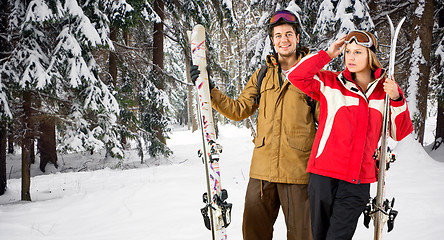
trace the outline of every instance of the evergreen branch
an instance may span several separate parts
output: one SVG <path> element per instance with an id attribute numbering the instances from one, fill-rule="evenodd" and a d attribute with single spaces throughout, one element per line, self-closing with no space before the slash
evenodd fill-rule
<path id="1" fill-rule="evenodd" d="M 396 7 L 391 8 L 391 10 L 389 10 L 383 11 L 376 16 L 372 18 L 373 22 L 377 22 L 379 23 L 375 24 L 375 28 L 378 28 L 379 25 L 384 24 L 385 24 L 386 15 L 390 15 L 397 12 L 402 11 L 403 11 L 405 7 L 407 7 L 413 3 L 409 1 L 406 1 L 401 4 L 396 6 Z"/>
<path id="2" fill-rule="evenodd" d="M 135 47 L 128 46 L 124 44 L 122 44 L 116 41 L 112 41 L 114 45 L 115 43 L 118 46 L 128 50 L 139 51 L 141 51 L 145 49 L 152 49 L 152 47 L 143 48 Z M 111 50 L 105 49 L 109 52 L 113 52 Z"/>
<path id="3" fill-rule="evenodd" d="M 147 60 L 137 52 L 135 50 L 134 54 L 146 64 L 153 67 L 154 68 L 162 74 L 175 81 L 188 86 L 194 86 L 193 84 L 185 82 L 176 78 L 176 77 L 167 72 L 166 72 L 158 66 Z"/>

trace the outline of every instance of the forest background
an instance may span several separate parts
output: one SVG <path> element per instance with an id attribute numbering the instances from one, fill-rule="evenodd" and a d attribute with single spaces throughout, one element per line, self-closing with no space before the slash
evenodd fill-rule
<path id="1" fill-rule="evenodd" d="M 405 93 L 412 117 L 417 141 L 424 145 L 425 118 L 436 118 L 434 150 L 442 146 L 444 131 L 444 0 L 371 1 L 357 0 L 282 1 L 179 0 L 3 0 L 0 7 L 0 196 L 7 190 L 7 176 L 6 155 L 21 150 L 22 166 L 22 200 L 30 200 L 30 165 L 35 163 L 35 155 L 39 156 L 40 170 L 44 171 L 48 163 L 58 165 L 58 155 L 79 152 L 97 153 L 104 148 L 107 157 L 124 159 L 125 149 L 137 149 L 142 163 L 147 159 L 170 155 L 171 151 L 166 144 L 171 124 L 187 125 L 191 129 L 197 129 L 194 91 L 189 79 L 190 49 L 186 33 L 196 24 L 204 24 L 207 34 L 209 71 L 217 87 L 231 97 L 236 98 L 254 71 L 260 68 L 272 48 L 266 30 L 267 20 L 274 11 L 286 8 L 297 14 L 302 27 L 301 45 L 307 46 L 314 52 L 325 48 L 337 38 L 354 29 L 366 30 L 375 33 L 380 44 L 377 54 L 384 66 L 388 64 L 390 30 L 386 16 L 388 14 L 396 25 L 403 17 L 407 17 L 400 34 L 396 59 L 395 78 Z M 250 127 L 254 136 L 255 117 L 239 122 L 233 122 L 216 113 L 216 122 Z M 340 56 L 326 68 L 340 71 L 342 64 Z M 115 167 L 122 167 L 121 161 Z"/>

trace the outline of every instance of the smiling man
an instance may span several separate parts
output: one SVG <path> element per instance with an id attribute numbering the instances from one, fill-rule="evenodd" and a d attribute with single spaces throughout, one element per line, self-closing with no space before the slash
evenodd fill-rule
<path id="1" fill-rule="evenodd" d="M 253 153 L 250 170 L 250 177 L 246 193 L 243 220 L 243 238 L 247 240 L 270 240 L 273 236 L 273 226 L 281 206 L 283 211 L 287 228 L 287 239 L 296 240 L 312 240 L 310 222 L 307 187 L 308 181 L 308 175 L 306 169 L 316 130 L 314 117 L 317 113 L 315 106 L 310 105 L 306 95 L 286 80 L 285 73 L 303 57 L 309 53 L 308 48 L 299 47 L 300 30 L 296 15 L 284 9 L 273 14 L 269 20 L 268 29 L 269 36 L 273 45 L 274 54 L 267 56 L 267 66 L 257 70 L 251 77 L 244 89 L 236 100 L 229 98 L 210 83 L 212 105 L 215 109 L 228 118 L 237 121 L 244 119 L 254 114 L 258 109 L 257 126 L 257 135 L 254 140 L 255 147 Z M 196 66 L 191 66 L 191 77 L 194 81 L 200 75 Z"/>

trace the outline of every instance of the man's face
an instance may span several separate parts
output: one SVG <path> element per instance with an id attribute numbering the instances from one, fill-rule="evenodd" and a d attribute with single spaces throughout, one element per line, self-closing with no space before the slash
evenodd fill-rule
<path id="1" fill-rule="evenodd" d="M 299 33 L 297 36 L 292 26 L 288 24 L 284 24 L 282 25 L 276 26 L 273 30 L 272 41 L 276 51 L 280 56 L 284 57 L 288 57 L 292 56 L 295 52 L 296 51 L 296 47 L 299 41 Z"/>

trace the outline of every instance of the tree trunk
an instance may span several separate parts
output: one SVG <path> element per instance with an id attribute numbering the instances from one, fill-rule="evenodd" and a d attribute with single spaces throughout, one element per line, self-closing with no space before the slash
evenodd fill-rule
<path id="1" fill-rule="evenodd" d="M 162 0 L 155 0 L 153 6 L 154 4 L 154 9 L 157 14 L 161 19 L 161 21 L 157 23 L 157 22 L 154 23 L 153 44 L 153 57 L 154 71 L 159 71 L 156 73 L 161 74 L 161 70 L 165 69 L 164 68 L 164 50 L 163 52 L 164 44 L 164 32 L 163 28 L 164 12 L 164 4 Z M 165 88 L 163 79 L 159 79 L 158 83 L 156 84 L 157 88 L 164 90 Z"/>
<path id="2" fill-rule="evenodd" d="M 153 46 L 153 74 L 157 75 L 156 87 L 160 90 L 165 90 L 165 87 L 162 71 L 164 68 L 164 53 L 163 49 L 164 35 L 163 27 L 164 13 L 164 2 L 161 0 L 155 0 L 153 6 L 154 6 L 154 10 L 157 14 L 160 17 L 161 21 L 157 23 L 157 22 L 154 23 Z M 163 134 L 163 130 L 160 128 L 156 129 L 157 133 L 157 137 L 162 144 L 166 144 L 166 140 Z M 160 113 L 163 117 L 164 113 L 164 108 L 160 109 Z"/>
<path id="3" fill-rule="evenodd" d="M 420 40 L 419 48 L 423 57 L 423 61 L 419 60 L 416 63 L 419 69 L 416 81 L 417 86 L 416 99 L 416 113 L 414 113 L 414 129 L 418 137 L 418 141 L 423 145 L 424 136 L 425 122 L 427 110 L 427 104 L 428 88 L 431 65 L 431 54 L 432 32 L 433 22 L 434 4 L 434 0 L 425 0 L 425 2 L 420 2 L 419 0 L 415 0 L 415 9 L 423 9 L 423 13 L 417 13 L 413 15 L 413 23 L 412 30 L 413 28 L 412 41 L 412 55 L 418 47 L 415 43 Z"/>
<path id="4" fill-rule="evenodd" d="M 110 52 L 109 55 L 109 72 L 112 78 L 112 83 L 115 88 L 117 84 L 117 57 L 115 53 L 114 52 Z M 110 34 L 110 40 L 114 42 L 118 41 L 117 40 L 117 31 L 116 27 L 112 27 Z"/>
<path id="5" fill-rule="evenodd" d="M 433 148 L 433 150 L 435 150 L 439 148 L 440 146 L 444 141 L 444 102 L 442 101 L 438 101 L 437 120 L 435 142 Z"/>
<path id="6" fill-rule="evenodd" d="M 4 194 L 6 190 L 7 185 L 6 168 L 6 150 L 7 150 L 6 146 L 7 130 L 6 132 L 7 126 L 7 122 L 2 113 L 4 112 L 0 112 L 0 196 Z M 9 24 L 8 23 L 8 14 L 9 10 L 8 1 L 1 1 L 0 4 L 1 11 L 0 18 L 0 34 L 6 36 L 8 32 L 7 28 Z M 5 37 L 0 37 L 0 49 L 1 47 L 0 55 L 0 59 L 4 59 L 7 55 L 6 52 L 9 51 L 9 45 Z M 0 82 L 5 82 L 2 76 L 0 74 Z M 3 109 L 3 106 L 0 106 L 0 109 Z"/>
<path id="7" fill-rule="evenodd" d="M 6 190 L 7 186 L 6 161 L 6 137 L 7 133 L 6 128 L 6 124 L 7 124 L 5 120 L 1 120 L 3 121 L 0 121 L 0 196 L 4 194 Z"/>
<path id="8" fill-rule="evenodd" d="M 118 63 L 118 59 L 116 53 L 117 52 L 111 52 L 110 50 L 108 61 L 109 59 L 108 70 L 111 76 L 112 84 L 114 88 L 115 89 L 117 85 L 118 76 L 118 69 L 117 67 Z M 110 35 L 110 40 L 114 42 L 117 42 L 118 28 L 112 25 Z M 125 133 L 125 131 L 121 131 L 123 132 L 120 132 L 120 142 L 124 150 L 125 148 L 126 150 L 127 141 Z M 124 36 L 124 40 L 125 38 L 127 36 Z M 127 44 L 127 42 L 124 43 Z"/>
<path id="9" fill-rule="evenodd" d="M 31 148 L 32 143 L 31 140 L 32 132 L 31 134 L 32 129 L 31 102 L 32 97 L 30 91 L 25 91 L 23 94 L 23 109 L 24 113 L 23 126 L 23 130 L 24 132 L 22 142 L 22 178 L 21 201 L 31 201 L 30 190 L 30 184 L 31 180 L 30 180 Z"/>
<path id="10" fill-rule="evenodd" d="M 190 123 L 192 132 L 196 131 L 198 129 L 197 125 L 197 121 L 194 114 L 194 103 L 193 99 L 195 99 L 195 91 L 193 86 L 189 85 L 187 87 L 187 93 L 188 121 L 188 129 L 190 129 Z M 190 62 L 191 60 L 188 54 L 185 53 L 185 62 L 186 66 L 187 82 L 191 84 L 192 84 L 190 74 Z"/>
<path id="11" fill-rule="evenodd" d="M 1 1 L 0 4 L 1 13 L 0 14 L 0 35 L 3 37 L 0 37 L 0 59 L 4 59 L 8 57 L 11 50 L 11 44 L 10 40 L 8 40 L 6 36 L 9 36 L 8 30 L 10 13 L 9 5 L 9 1 Z M 0 195 L 2 195 L 4 191 L 3 191 L 6 187 L 6 181 L 3 187 L 3 163 L 6 169 L 6 144 L 7 132 L 2 132 L 6 130 L 8 125 L 11 126 L 10 121 L 5 121 L 7 120 L 0 112 L 0 119 L 1 117 L 0 124 L 1 124 L 0 128 L 1 132 L 0 157 L 0 182 L 1 180 L 0 187 Z M 0 74 L 0 81 L 7 86 L 8 85 L 7 80 Z M 12 143 L 12 137 L 8 137 L 8 142 Z M 8 150 L 13 151 L 12 146 Z M 1 108 L 3 111 L 3 106 L 0 106 L 0 110 Z M 5 182 L 6 180 L 6 172 L 5 174 Z"/>
<path id="12" fill-rule="evenodd" d="M 56 140 L 55 121 L 54 117 L 47 116 L 43 118 L 39 125 L 39 137 L 37 146 L 40 153 L 40 170 L 45 173 L 45 168 L 49 161 L 51 163 L 58 169 L 57 159 L 56 144 Z"/>
<path id="13" fill-rule="evenodd" d="M 8 154 L 13 154 L 14 152 L 14 139 L 13 126 L 15 126 L 11 123 L 8 123 L 8 137 L 7 135 L 8 143 Z"/>
<path id="14" fill-rule="evenodd" d="M 30 139 L 30 143 L 29 147 L 30 151 L 30 163 L 33 164 L 35 163 L 35 139 L 33 133 L 34 132 L 31 132 Z"/>

